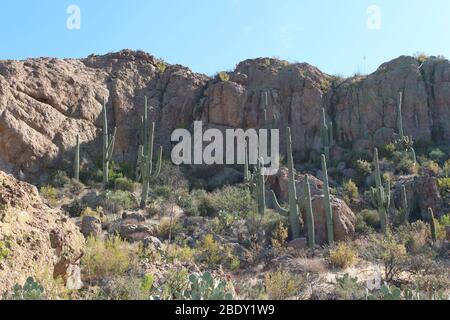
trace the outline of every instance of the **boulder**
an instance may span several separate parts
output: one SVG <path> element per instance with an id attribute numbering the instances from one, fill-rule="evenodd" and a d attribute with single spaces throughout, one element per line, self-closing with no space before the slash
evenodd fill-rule
<path id="1" fill-rule="evenodd" d="M 119 231 L 119 235 L 124 239 L 132 243 L 139 242 L 145 242 L 156 233 L 155 228 L 142 224 L 127 223 L 126 220 L 120 224 Z"/>
<path id="2" fill-rule="evenodd" d="M 335 241 L 345 241 L 354 237 L 355 233 L 356 216 L 343 200 L 333 197 L 331 202 L 333 214 L 334 237 Z M 321 195 L 313 197 L 312 202 L 314 217 L 314 221 L 316 241 L 317 244 L 322 245 L 327 243 L 326 211 L 324 203 L 324 197 Z M 306 217 L 303 213 L 303 220 L 305 221 Z"/>
<path id="3" fill-rule="evenodd" d="M 93 237 L 97 237 L 101 236 L 102 232 L 102 223 L 100 219 L 96 217 L 92 216 L 85 216 L 82 218 L 81 225 L 81 233 L 86 237 L 84 238 Z"/>
<path id="4" fill-rule="evenodd" d="M 410 217 L 411 221 L 419 220 L 428 221 L 428 208 L 432 208 L 439 219 L 441 213 L 442 214 L 440 209 L 443 205 L 443 201 L 439 189 L 436 178 L 428 176 L 408 176 L 410 177 L 405 177 L 396 184 L 393 194 L 394 204 L 396 208 L 401 208 L 401 186 L 405 184 L 408 203 L 410 210 Z"/>

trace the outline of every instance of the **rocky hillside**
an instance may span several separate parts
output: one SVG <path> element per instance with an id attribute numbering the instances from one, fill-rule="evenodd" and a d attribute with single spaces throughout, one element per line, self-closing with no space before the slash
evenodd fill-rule
<path id="1" fill-rule="evenodd" d="M 80 273 L 78 265 L 83 253 L 84 239 L 75 224 L 71 221 L 57 209 L 53 209 L 43 203 L 35 187 L 26 183 L 20 182 L 0 171 L 0 246 L 1 250 L 0 263 L 0 296 L 7 292 L 17 283 L 23 283 L 29 275 L 37 275 L 45 278 L 62 277 L 66 281 L 70 279 L 73 289 L 80 284 Z"/>
<path id="2" fill-rule="evenodd" d="M 47 58 L 0 62 L 0 169 L 25 179 L 44 178 L 49 169 L 66 164 L 69 168 L 77 133 L 83 143 L 82 156 L 87 164 L 94 162 L 100 153 L 98 134 L 101 132 L 99 118 L 104 97 L 108 102 L 109 118 L 118 128 L 114 158 L 120 162 L 134 162 L 137 154 L 140 117 L 143 113 L 144 97 L 147 96 L 152 107 L 151 116 L 157 123 L 158 142 L 167 147 L 172 129 L 189 126 L 194 119 L 201 119 L 215 127 L 255 127 L 262 123 L 265 97 L 267 91 L 269 116 L 276 116 L 280 129 L 290 125 L 293 131 L 293 146 L 297 160 L 305 160 L 320 150 L 320 133 L 321 111 L 323 106 L 334 123 L 335 135 L 339 146 L 333 156 L 338 159 L 343 148 L 371 149 L 374 144 L 384 143 L 384 137 L 395 129 L 397 116 L 395 111 L 399 91 L 403 92 L 403 115 L 406 134 L 414 136 L 415 140 L 450 141 L 450 61 L 431 57 L 424 62 L 411 57 L 401 57 L 382 65 L 374 74 L 344 79 L 328 75 L 307 64 L 293 64 L 273 59 L 259 59 L 240 62 L 234 71 L 211 78 L 178 65 L 169 65 L 146 53 L 126 50 L 101 56 L 93 55 L 81 60 L 69 59 L 62 60 Z"/>

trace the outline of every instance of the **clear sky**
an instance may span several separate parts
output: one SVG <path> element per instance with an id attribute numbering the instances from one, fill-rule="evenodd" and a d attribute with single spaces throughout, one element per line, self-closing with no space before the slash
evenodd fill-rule
<path id="1" fill-rule="evenodd" d="M 92 53 L 101 54 L 126 48 L 144 50 L 171 63 L 183 64 L 198 72 L 209 74 L 224 70 L 231 70 L 239 62 L 245 59 L 260 57 L 278 57 L 293 62 L 307 62 L 330 74 L 350 75 L 355 72 L 368 73 L 373 71 L 382 63 L 401 55 L 411 55 L 417 52 L 425 52 L 429 54 L 450 56 L 450 0 L 230 0 L 38 0 L 2 1 L 0 12 L 0 59 L 20 59 L 43 56 L 62 57 L 84 57 Z M 80 29 L 69 30 L 67 8 L 73 4 L 80 8 Z"/>

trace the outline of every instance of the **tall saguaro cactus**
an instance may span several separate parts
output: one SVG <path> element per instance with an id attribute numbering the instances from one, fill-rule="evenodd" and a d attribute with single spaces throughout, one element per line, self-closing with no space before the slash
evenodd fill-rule
<path id="1" fill-rule="evenodd" d="M 106 100 L 105 98 L 103 106 L 103 188 L 107 189 L 106 188 L 109 182 L 109 165 L 113 154 L 116 136 L 117 131 L 117 127 L 115 127 L 112 136 L 108 132 L 108 122 L 107 117 Z"/>
<path id="2" fill-rule="evenodd" d="M 77 181 L 79 181 L 80 177 L 80 142 L 79 135 L 77 135 L 76 140 L 75 156 L 74 163 L 74 179 Z"/>
<path id="3" fill-rule="evenodd" d="M 403 94 L 401 91 L 399 94 L 399 101 L 397 105 L 397 120 L 398 138 L 396 142 L 397 145 L 401 150 L 405 159 L 408 155 L 408 151 L 415 165 L 417 162 L 416 155 L 415 151 L 413 147 L 414 143 L 413 138 L 408 136 L 405 136 L 404 131 L 403 125 L 402 106 L 403 98 Z"/>
<path id="4" fill-rule="evenodd" d="M 379 166 L 378 149 L 374 148 L 374 155 L 375 177 L 376 187 L 371 189 L 371 197 L 372 205 L 377 208 L 380 216 L 381 229 L 383 233 L 386 233 L 388 228 L 388 211 L 390 206 L 391 200 L 390 182 L 387 181 L 385 190 L 382 184 L 380 168 Z"/>
<path id="5" fill-rule="evenodd" d="M 292 147 L 291 130 L 288 126 L 287 131 L 287 155 L 289 175 L 288 174 L 289 196 L 289 208 L 285 209 L 280 205 L 276 196 L 273 190 L 271 193 L 274 205 L 276 210 L 282 215 L 288 217 L 289 224 L 291 232 L 293 239 L 301 238 L 300 237 L 299 206 L 299 203 L 296 192 L 294 164 L 293 160 L 292 151 Z"/>
<path id="6" fill-rule="evenodd" d="M 308 237 L 308 244 L 310 249 L 313 250 L 315 246 L 315 239 L 314 218 L 312 206 L 311 191 L 309 179 L 307 175 L 305 177 L 305 200 L 306 218 Z"/>
<path id="7" fill-rule="evenodd" d="M 322 108 L 322 116 L 321 135 L 321 139 L 323 148 L 327 161 L 330 161 L 330 149 L 333 145 L 334 143 L 333 130 L 333 124 L 331 120 L 328 124 L 326 118 L 326 113 L 325 108 Z"/>
<path id="8" fill-rule="evenodd" d="M 142 179 L 142 186 L 141 201 L 140 205 L 143 210 L 146 205 L 148 194 L 149 189 L 150 179 L 155 178 L 159 176 L 161 170 L 162 158 L 162 145 L 159 151 L 155 171 L 153 167 L 154 136 L 155 126 L 154 121 L 151 125 L 147 142 L 148 146 L 139 149 L 144 152 L 139 156 L 143 164 L 141 173 Z"/>
<path id="9" fill-rule="evenodd" d="M 248 185 L 251 192 L 254 194 L 257 205 L 258 215 L 259 213 L 262 217 L 265 213 L 266 205 L 266 191 L 265 186 L 266 178 L 263 173 L 264 162 L 263 158 L 259 158 L 255 169 L 254 173 L 251 173 L 249 167 L 249 157 L 248 153 L 247 142 L 246 141 L 244 149 L 245 153 L 244 174 L 244 183 Z"/>
<path id="10" fill-rule="evenodd" d="M 333 215 L 331 201 L 330 190 L 329 186 L 327 166 L 326 157 L 323 153 L 322 156 L 322 169 L 324 177 L 324 205 L 326 210 L 326 214 L 327 232 L 329 246 L 334 244 L 334 236 Z"/>
<path id="11" fill-rule="evenodd" d="M 409 211 L 407 197 L 406 189 L 405 185 L 402 185 L 401 188 L 401 203 L 404 221 L 405 224 L 409 223 Z"/>

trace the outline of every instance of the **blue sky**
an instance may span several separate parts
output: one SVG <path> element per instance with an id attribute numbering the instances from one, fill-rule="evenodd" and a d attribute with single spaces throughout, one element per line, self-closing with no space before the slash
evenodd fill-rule
<path id="1" fill-rule="evenodd" d="M 260 57 L 278 57 L 293 62 L 307 62 L 330 74 L 350 75 L 356 72 L 373 72 L 380 64 L 403 54 L 411 55 L 417 52 L 425 52 L 429 54 L 450 56 L 450 39 L 446 37 L 450 30 L 450 1 L 446 0 L 222 0 L 60 0 L 15 0 L 2 2 L 0 14 L 0 59 L 20 59 L 43 56 L 62 57 L 84 57 L 92 53 L 101 54 L 126 48 L 145 50 L 171 63 L 183 64 L 198 72 L 209 74 L 224 70 L 231 70 L 239 62 L 245 59 Z M 81 29 L 71 31 L 65 26 L 69 15 L 65 12 L 70 4 L 78 5 L 81 11 Z M 380 21 L 379 29 L 368 28 L 367 21 Z M 371 5 L 376 5 L 380 11 L 367 11 Z"/>

